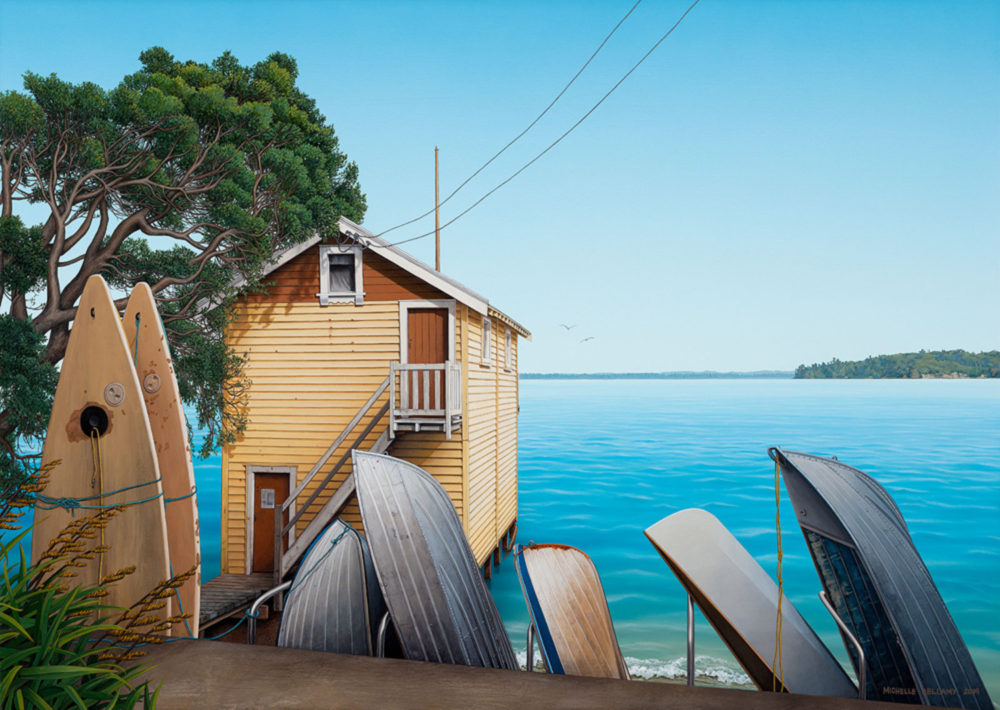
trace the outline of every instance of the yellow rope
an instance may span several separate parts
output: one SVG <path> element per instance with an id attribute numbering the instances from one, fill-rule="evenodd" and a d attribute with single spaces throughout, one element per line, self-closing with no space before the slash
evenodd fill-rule
<path id="1" fill-rule="evenodd" d="M 780 516 L 780 490 L 779 465 L 777 457 L 775 457 L 775 489 L 777 536 L 777 560 L 778 600 L 776 622 L 776 634 L 775 657 L 772 663 L 772 690 L 777 692 L 779 683 L 784 690 L 783 675 L 782 632 L 783 617 L 782 613 L 783 583 L 782 567 L 783 557 Z"/>
<path id="2" fill-rule="evenodd" d="M 103 510 L 103 459 L 100 444 L 100 435 L 96 428 L 92 428 L 90 434 L 94 472 L 92 473 L 91 486 L 94 487 L 95 481 L 95 477 L 99 482 L 99 506 Z M 103 579 L 103 551 L 98 554 L 98 580 Z M 104 545 L 104 526 L 100 527 L 100 545 L 102 549 Z"/>

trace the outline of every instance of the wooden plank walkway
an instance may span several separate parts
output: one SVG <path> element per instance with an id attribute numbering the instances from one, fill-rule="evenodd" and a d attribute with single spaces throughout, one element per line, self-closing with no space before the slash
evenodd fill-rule
<path id="1" fill-rule="evenodd" d="M 273 586 L 273 577 L 270 572 L 246 575 L 234 574 L 222 574 L 202 584 L 201 588 L 200 627 L 203 629 L 236 613 L 246 610 L 258 596 Z"/>
<path id="2" fill-rule="evenodd" d="M 602 710 L 609 708 L 653 708 L 689 710 L 898 710 L 899 705 L 822 697 L 677 685 L 664 683 L 576 677 L 323 653 L 319 652 L 198 640 L 150 646 L 147 661 L 153 666 L 142 678 L 163 683 L 156 706 L 161 710 L 176 708 L 378 708 L 382 710 L 407 710 L 421 708 L 515 708 Z"/>

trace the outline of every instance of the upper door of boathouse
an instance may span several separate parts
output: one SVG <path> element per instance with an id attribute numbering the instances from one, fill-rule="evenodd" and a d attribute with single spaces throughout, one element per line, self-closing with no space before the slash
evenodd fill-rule
<path id="1" fill-rule="evenodd" d="M 446 362 L 448 354 L 448 308 L 414 308 L 407 311 L 407 361 L 411 364 L 441 364 Z M 411 393 L 415 402 L 427 402 L 432 405 L 426 408 L 441 408 L 433 405 L 444 401 L 445 391 L 445 378 L 438 375 L 436 385 L 428 375 L 426 383 L 422 377 L 415 378 L 414 387 Z"/>

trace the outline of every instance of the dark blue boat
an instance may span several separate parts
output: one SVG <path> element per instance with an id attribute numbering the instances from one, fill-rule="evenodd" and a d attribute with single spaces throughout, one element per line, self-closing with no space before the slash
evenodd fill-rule
<path id="1" fill-rule="evenodd" d="M 870 476 L 837 460 L 772 448 L 768 454 L 776 460 L 821 581 L 836 611 L 863 648 L 867 677 L 867 699 L 949 707 L 992 710 L 993 706 L 969 652 L 909 534 L 906 524 L 891 496 Z M 852 644 L 843 639 L 856 670 L 859 662 Z"/>

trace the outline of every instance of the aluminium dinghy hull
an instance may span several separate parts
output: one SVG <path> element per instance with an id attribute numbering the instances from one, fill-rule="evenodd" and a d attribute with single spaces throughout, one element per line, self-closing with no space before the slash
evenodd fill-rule
<path id="1" fill-rule="evenodd" d="M 969 652 L 926 567 L 914 545 L 900 511 L 887 491 L 866 473 L 831 459 L 773 448 L 768 453 L 776 461 L 823 586 L 836 611 L 864 650 L 868 699 L 990 710 L 993 706 Z M 852 644 L 844 640 L 855 668 L 858 660 Z"/>
<path id="2" fill-rule="evenodd" d="M 484 582 L 451 499 L 436 480 L 416 465 L 385 455 L 353 451 L 353 463 L 359 505 L 378 580 L 406 659 L 516 670 L 517 661 L 496 606 Z"/>
<path id="3" fill-rule="evenodd" d="M 277 646 L 355 655 L 374 655 L 375 637 L 379 622 L 386 611 L 364 538 L 346 522 L 336 518 L 314 541 L 304 556 L 285 601 L 277 641 Z"/>
<path id="4" fill-rule="evenodd" d="M 780 658 L 776 656 L 776 628 L 779 592 L 778 586 L 743 546 L 714 515 L 702 509 L 686 509 L 670 515 L 647 529 L 645 534 L 759 689 L 850 698 L 857 698 L 857 689 L 833 656 L 786 596 L 781 599 L 782 626 Z"/>
<path id="5" fill-rule="evenodd" d="M 532 545 L 518 547 L 515 552 L 516 570 L 547 669 L 550 673 L 629 680 L 630 676 L 615 634 L 605 593 L 595 566 L 589 556 L 574 547 L 552 544 Z"/>

